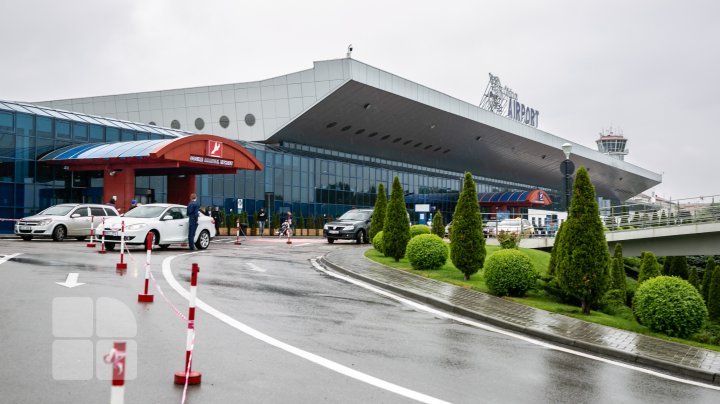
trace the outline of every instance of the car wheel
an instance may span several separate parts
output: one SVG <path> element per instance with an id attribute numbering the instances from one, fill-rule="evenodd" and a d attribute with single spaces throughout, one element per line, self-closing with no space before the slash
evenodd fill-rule
<path id="1" fill-rule="evenodd" d="M 335 239 L 331 238 L 329 238 L 328 237 L 327 242 L 331 244 L 334 243 Z"/>
<path id="2" fill-rule="evenodd" d="M 147 240 L 149 235 L 152 234 L 153 240 L 153 245 L 161 245 L 159 244 L 160 238 L 159 234 L 156 230 L 152 230 L 146 234 L 145 239 L 145 243 L 144 241 L 143 246 L 146 250 L 147 246 Z"/>
<path id="3" fill-rule="evenodd" d="M 200 234 L 196 243 L 195 244 L 198 249 L 202 250 L 207 249 L 210 243 L 210 235 L 208 231 L 207 230 L 203 230 Z"/>
<path id="4" fill-rule="evenodd" d="M 74 238 L 79 241 L 83 241 L 87 238 L 84 236 L 78 236 L 80 237 L 76 237 Z"/>
<path id="5" fill-rule="evenodd" d="M 114 251 L 116 243 L 106 242 L 105 245 L 105 249 L 108 251 Z"/>
<path id="6" fill-rule="evenodd" d="M 67 232 L 66 234 L 66 229 L 63 225 L 59 225 L 57 226 L 56 226 L 52 233 L 52 239 L 55 241 L 62 241 L 65 239 Z"/>
<path id="7" fill-rule="evenodd" d="M 27 241 L 29 241 L 33 239 L 33 236 L 21 236 L 22 240 Z"/>
<path id="8" fill-rule="evenodd" d="M 359 244 L 363 243 L 365 239 L 366 239 L 364 230 L 360 229 L 356 234 L 356 235 L 355 239 L 357 244 Z"/>

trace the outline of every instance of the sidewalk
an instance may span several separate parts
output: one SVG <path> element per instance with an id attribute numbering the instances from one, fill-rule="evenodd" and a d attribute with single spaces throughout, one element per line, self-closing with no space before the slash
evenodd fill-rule
<path id="1" fill-rule="evenodd" d="M 399 294 L 436 307 L 513 331 L 532 336 L 554 343 L 567 346 L 646 367 L 661 369 L 675 374 L 714 384 L 720 385 L 720 353 L 638 334 L 588 322 L 530 307 L 483 293 L 422 277 L 376 263 L 364 257 L 365 248 L 347 248 L 331 252 L 321 258 L 321 262 L 330 268 Z"/>

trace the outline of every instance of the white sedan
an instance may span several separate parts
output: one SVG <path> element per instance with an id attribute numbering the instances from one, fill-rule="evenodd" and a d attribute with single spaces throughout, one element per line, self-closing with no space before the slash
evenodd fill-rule
<path id="1" fill-rule="evenodd" d="M 183 244 L 188 242 L 189 223 L 186 206 L 173 204 L 162 204 L 158 203 L 139 206 L 127 212 L 121 217 L 106 219 L 104 225 L 100 225 L 97 230 L 98 236 L 104 236 L 106 249 L 112 251 L 120 241 L 123 222 L 125 243 L 129 245 L 145 245 L 149 233 L 153 233 L 154 244 L 164 249 L 173 244 Z M 205 249 L 209 246 L 211 238 L 215 237 L 216 233 L 213 219 L 200 212 L 198 227 L 195 234 L 195 246 L 199 249 Z"/>

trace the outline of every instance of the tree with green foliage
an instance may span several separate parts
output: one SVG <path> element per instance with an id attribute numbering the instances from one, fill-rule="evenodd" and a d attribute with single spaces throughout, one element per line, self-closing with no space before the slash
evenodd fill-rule
<path id="1" fill-rule="evenodd" d="M 306 228 L 306 221 L 301 211 L 298 215 L 297 220 L 296 228 L 297 228 L 298 235 L 302 235 L 302 231 Z"/>
<path id="2" fill-rule="evenodd" d="M 720 268 L 716 268 L 713 272 L 709 290 L 707 305 L 708 310 L 710 319 L 714 321 L 720 321 Z"/>
<path id="3" fill-rule="evenodd" d="M 565 292 L 581 301 L 582 314 L 590 314 L 590 306 L 601 299 L 609 286 L 609 254 L 600 215 L 594 187 L 587 172 L 586 168 L 581 166 L 577 172 L 573 186 L 573 197 L 571 201 L 568 217 L 564 225 L 567 226 L 560 241 L 556 246 L 555 270 L 559 284 Z"/>
<path id="4" fill-rule="evenodd" d="M 689 274 L 688 278 L 688 282 L 700 292 L 700 284 L 697 269 L 696 267 L 692 267 Z"/>
<path id="5" fill-rule="evenodd" d="M 557 254 L 557 250 L 556 246 L 561 243 L 564 226 L 564 221 L 560 226 L 558 230 L 555 235 L 555 239 L 553 245 L 551 249 L 551 254 L 548 266 L 548 272 L 547 270 L 548 275 L 555 276 L 556 260 Z"/>
<path id="6" fill-rule="evenodd" d="M 456 268 L 462 272 L 465 280 L 469 280 L 471 275 L 476 273 L 483 267 L 486 254 L 485 240 L 482 229 L 482 221 L 475 184 L 471 172 L 465 172 L 463 185 L 453 217 L 452 236 L 450 247 L 451 251 L 451 259 Z"/>
<path id="7" fill-rule="evenodd" d="M 383 230 L 383 248 L 385 256 L 394 258 L 397 263 L 405 254 L 407 244 L 410 239 L 410 225 L 408 219 L 403 190 L 398 177 L 396 176 L 393 181 L 390 199 L 387 206 L 386 215 Z"/>
<path id="8" fill-rule="evenodd" d="M 443 219 L 442 215 L 440 211 L 437 211 L 433 218 L 432 225 L 431 233 L 436 235 L 440 237 L 441 239 L 444 238 L 444 228 Z"/>
<path id="9" fill-rule="evenodd" d="M 672 263 L 670 267 L 670 272 L 665 275 L 672 276 L 676 276 L 681 278 L 687 280 L 689 275 L 687 260 L 685 256 L 678 256 L 673 258 Z"/>
<path id="10" fill-rule="evenodd" d="M 626 277 L 624 269 L 624 264 L 622 254 L 622 247 L 620 243 L 616 243 L 613 257 L 611 260 L 611 284 L 610 289 L 615 289 L 619 291 L 619 297 L 621 297 L 623 303 L 626 299 Z"/>
<path id="11" fill-rule="evenodd" d="M 639 284 L 647 280 L 661 275 L 660 268 L 655 256 L 652 252 L 648 251 L 644 251 L 642 254 L 642 261 L 638 277 L 638 282 Z"/>
<path id="12" fill-rule="evenodd" d="M 712 256 L 707 257 L 707 261 L 704 272 L 702 281 L 701 294 L 706 304 L 709 300 L 709 294 L 712 277 L 716 267 L 715 262 Z"/>
<path id="13" fill-rule="evenodd" d="M 377 233 L 383 230 L 385 220 L 385 216 L 387 208 L 387 198 L 385 192 L 385 187 L 381 182 L 378 186 L 378 190 L 368 235 L 369 239 L 372 240 Z"/>
<path id="14" fill-rule="evenodd" d="M 670 276 L 672 269 L 673 262 L 675 257 L 671 256 L 666 256 L 665 258 L 664 256 L 664 261 L 662 267 L 662 272 L 661 270 L 662 275 Z"/>

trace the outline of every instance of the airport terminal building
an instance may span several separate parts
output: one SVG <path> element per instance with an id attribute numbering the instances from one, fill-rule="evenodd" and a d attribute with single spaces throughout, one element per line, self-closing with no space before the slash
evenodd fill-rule
<path id="1" fill-rule="evenodd" d="M 409 209 L 415 221 L 414 203 L 429 204 L 449 221 L 465 170 L 473 173 L 479 193 L 541 190 L 553 200 L 553 207 L 558 208 L 564 179 L 559 168 L 565 156 L 560 148 L 567 140 L 481 108 L 350 58 L 315 62 L 310 69 L 255 82 L 39 102 L 0 101 L 0 218 L 11 219 L 25 216 L 51 205 L 64 202 L 102 202 L 105 174 L 101 171 L 74 171 L 71 166 L 46 159 L 58 149 L 95 143 L 147 142 L 204 134 L 218 136 L 245 149 L 260 163 L 261 170 L 241 170 L 236 173 L 198 175 L 194 185 L 202 206 L 217 205 L 237 209 L 238 199 L 251 217 L 261 206 L 273 212 L 293 211 L 297 215 L 335 217 L 353 207 L 373 207 L 379 182 L 389 188 L 395 175 L 399 177 L 406 194 Z M 599 197 L 618 203 L 661 183 L 661 175 L 574 143 L 571 158 L 576 166 L 587 166 Z M 139 174 L 135 179 L 135 195 L 129 200 L 172 202 L 168 188 L 173 173 L 171 169 L 163 176 Z M 0 233 L 12 232 L 11 222 L 0 221 Z M 114 155 L 114 163 L 132 164 L 133 159 Z"/>

